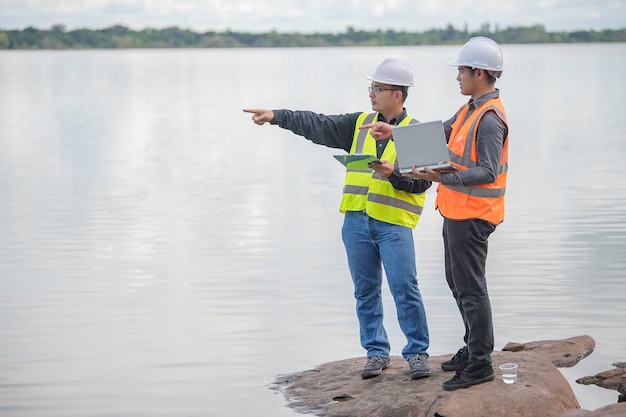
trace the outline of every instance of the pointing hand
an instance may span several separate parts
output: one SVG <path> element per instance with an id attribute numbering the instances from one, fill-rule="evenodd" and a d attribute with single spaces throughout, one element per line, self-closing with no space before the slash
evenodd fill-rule
<path id="1" fill-rule="evenodd" d="M 392 135 L 392 126 L 386 123 L 382 122 L 374 122 L 376 123 L 365 124 L 359 127 L 360 130 L 371 129 L 370 133 L 373 138 L 377 140 L 389 139 Z"/>
<path id="2" fill-rule="evenodd" d="M 274 116 L 274 112 L 272 110 L 258 109 L 243 109 L 243 112 L 249 113 L 253 113 L 252 119 L 255 124 L 262 125 L 273 120 Z"/>

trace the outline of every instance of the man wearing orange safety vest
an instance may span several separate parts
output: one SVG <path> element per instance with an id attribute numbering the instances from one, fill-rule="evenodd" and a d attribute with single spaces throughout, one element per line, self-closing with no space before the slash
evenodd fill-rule
<path id="1" fill-rule="evenodd" d="M 492 315 L 486 282 L 485 269 L 488 247 L 488 237 L 504 219 L 504 199 L 508 167 L 508 127 L 506 113 L 495 84 L 503 69 L 503 59 L 500 46 L 494 40 L 484 37 L 473 37 L 463 46 L 456 60 L 448 63 L 458 68 L 457 80 L 460 85 L 461 94 L 471 96 L 470 100 L 459 109 L 453 117 L 444 123 L 447 137 L 450 159 L 458 170 L 453 172 L 417 171 L 414 167 L 410 177 L 439 182 L 436 203 L 436 207 L 444 218 L 443 231 L 446 278 L 461 314 L 465 326 L 464 345 L 451 359 L 441 364 L 444 371 L 456 371 L 455 376 L 442 384 L 444 389 L 453 390 L 491 381 L 495 378 L 491 362 L 494 343 Z M 381 122 L 362 126 L 363 130 L 369 128 L 376 139 L 390 137 L 392 127 Z"/>

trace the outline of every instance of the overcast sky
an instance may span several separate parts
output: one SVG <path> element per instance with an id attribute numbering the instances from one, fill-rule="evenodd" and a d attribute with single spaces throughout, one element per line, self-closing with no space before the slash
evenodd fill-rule
<path id="1" fill-rule="evenodd" d="M 157 28 L 176 26 L 200 32 L 232 30 L 258 33 L 266 31 L 312 33 L 316 32 L 335 33 L 344 32 L 349 27 L 359 30 L 393 29 L 397 31 L 421 32 L 433 28 L 445 28 L 449 23 L 458 29 L 477 30 L 483 23 L 491 23 L 491 29 L 542 24 L 550 31 L 621 29 L 626 27 L 625 0 L 376 0 L 108 0 L 0 0 L 0 29 L 21 29 L 31 26 L 45 30 L 56 24 L 63 24 L 68 30 L 80 28 L 98 29 L 118 24 L 134 29 Z"/>

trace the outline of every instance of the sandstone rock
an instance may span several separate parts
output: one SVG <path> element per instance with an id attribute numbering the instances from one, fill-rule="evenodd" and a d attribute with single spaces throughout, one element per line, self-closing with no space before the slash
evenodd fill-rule
<path id="1" fill-rule="evenodd" d="M 549 357 L 555 366 L 560 367 L 572 367 L 592 353 L 595 348 L 595 340 L 589 336 L 585 335 L 559 340 L 545 340 L 526 343 L 509 342 L 502 350 L 515 352 L 524 351 L 538 351 Z"/>
<path id="2" fill-rule="evenodd" d="M 494 381 L 455 391 L 444 391 L 441 386 L 444 381 L 452 377 L 455 373 L 442 371 L 439 365 L 453 355 L 430 357 L 431 377 L 411 381 L 408 371 L 408 364 L 401 356 L 392 356 L 392 365 L 378 377 L 366 380 L 360 379 L 360 372 L 365 362 L 365 358 L 353 358 L 323 364 L 316 369 L 278 377 L 274 387 L 284 393 L 291 407 L 299 412 L 328 417 L 525 417 L 533 416 L 555 417 L 569 410 L 581 408 L 568 383 L 549 358 L 538 349 L 533 351 L 505 352 L 494 352 L 492 358 L 496 377 Z M 518 383 L 510 385 L 504 384 L 497 366 L 506 362 L 519 363 Z"/>
<path id="3" fill-rule="evenodd" d="M 576 382 L 580 384 L 587 385 L 595 384 L 596 385 L 607 389 L 611 389 L 618 390 L 618 388 L 622 382 L 622 378 L 626 376 L 626 368 L 615 368 L 617 369 L 609 370 L 599 373 L 594 376 L 587 376 L 577 379 Z"/>
<path id="4" fill-rule="evenodd" d="M 618 368 L 609 370 L 597 374 L 593 376 L 587 376 L 577 379 L 576 382 L 580 384 L 587 385 L 593 384 L 606 389 L 612 389 L 616 390 L 621 394 L 618 398 L 618 402 L 626 402 L 626 362 L 617 362 L 612 364 Z"/>
<path id="5" fill-rule="evenodd" d="M 599 408 L 593 411 L 581 410 L 574 410 L 566 412 L 557 417 L 622 417 L 626 416 L 626 403 L 620 403 L 618 404 L 614 404 Z"/>

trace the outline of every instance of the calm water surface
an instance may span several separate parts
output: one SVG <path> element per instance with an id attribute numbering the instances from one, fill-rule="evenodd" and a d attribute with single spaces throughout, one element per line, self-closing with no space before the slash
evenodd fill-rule
<path id="1" fill-rule="evenodd" d="M 309 109 L 328 114 L 369 110 L 366 77 L 384 57 L 403 57 L 413 65 L 417 78 L 406 104 L 411 114 L 422 120 L 448 118 L 465 99 L 459 93 L 455 69 L 445 64 L 457 54 L 458 47 L 404 47 L 392 48 L 111 51 L 13 51 L 0 53 L 0 356 L 0 415 L 13 417 L 130 416 L 294 416 L 281 394 L 268 388 L 277 375 L 309 369 L 321 363 L 365 355 L 359 344 L 351 285 L 340 235 L 341 217 L 337 210 L 343 179 L 342 168 L 331 156 L 335 151 L 312 144 L 276 127 L 254 125 L 242 107 Z M 611 369 L 611 363 L 623 359 L 626 337 L 623 331 L 626 254 L 626 177 L 623 106 L 626 66 L 626 44 L 505 46 L 505 76 L 498 82 L 511 122 L 511 151 L 506 220 L 492 236 L 487 276 L 494 310 L 496 350 L 510 341 L 523 342 L 590 334 L 597 342 L 596 352 L 575 367 L 562 370 L 584 408 L 594 409 L 617 401 L 617 392 L 574 383 L 577 378 Z M 444 279 L 440 216 L 433 209 L 435 189 L 428 190 L 427 208 L 415 232 L 419 279 L 431 330 L 431 355 L 454 353 L 461 343 L 461 321 Z M 394 355 L 399 355 L 404 341 L 395 319 L 391 298 L 385 287 L 386 318 Z"/>

